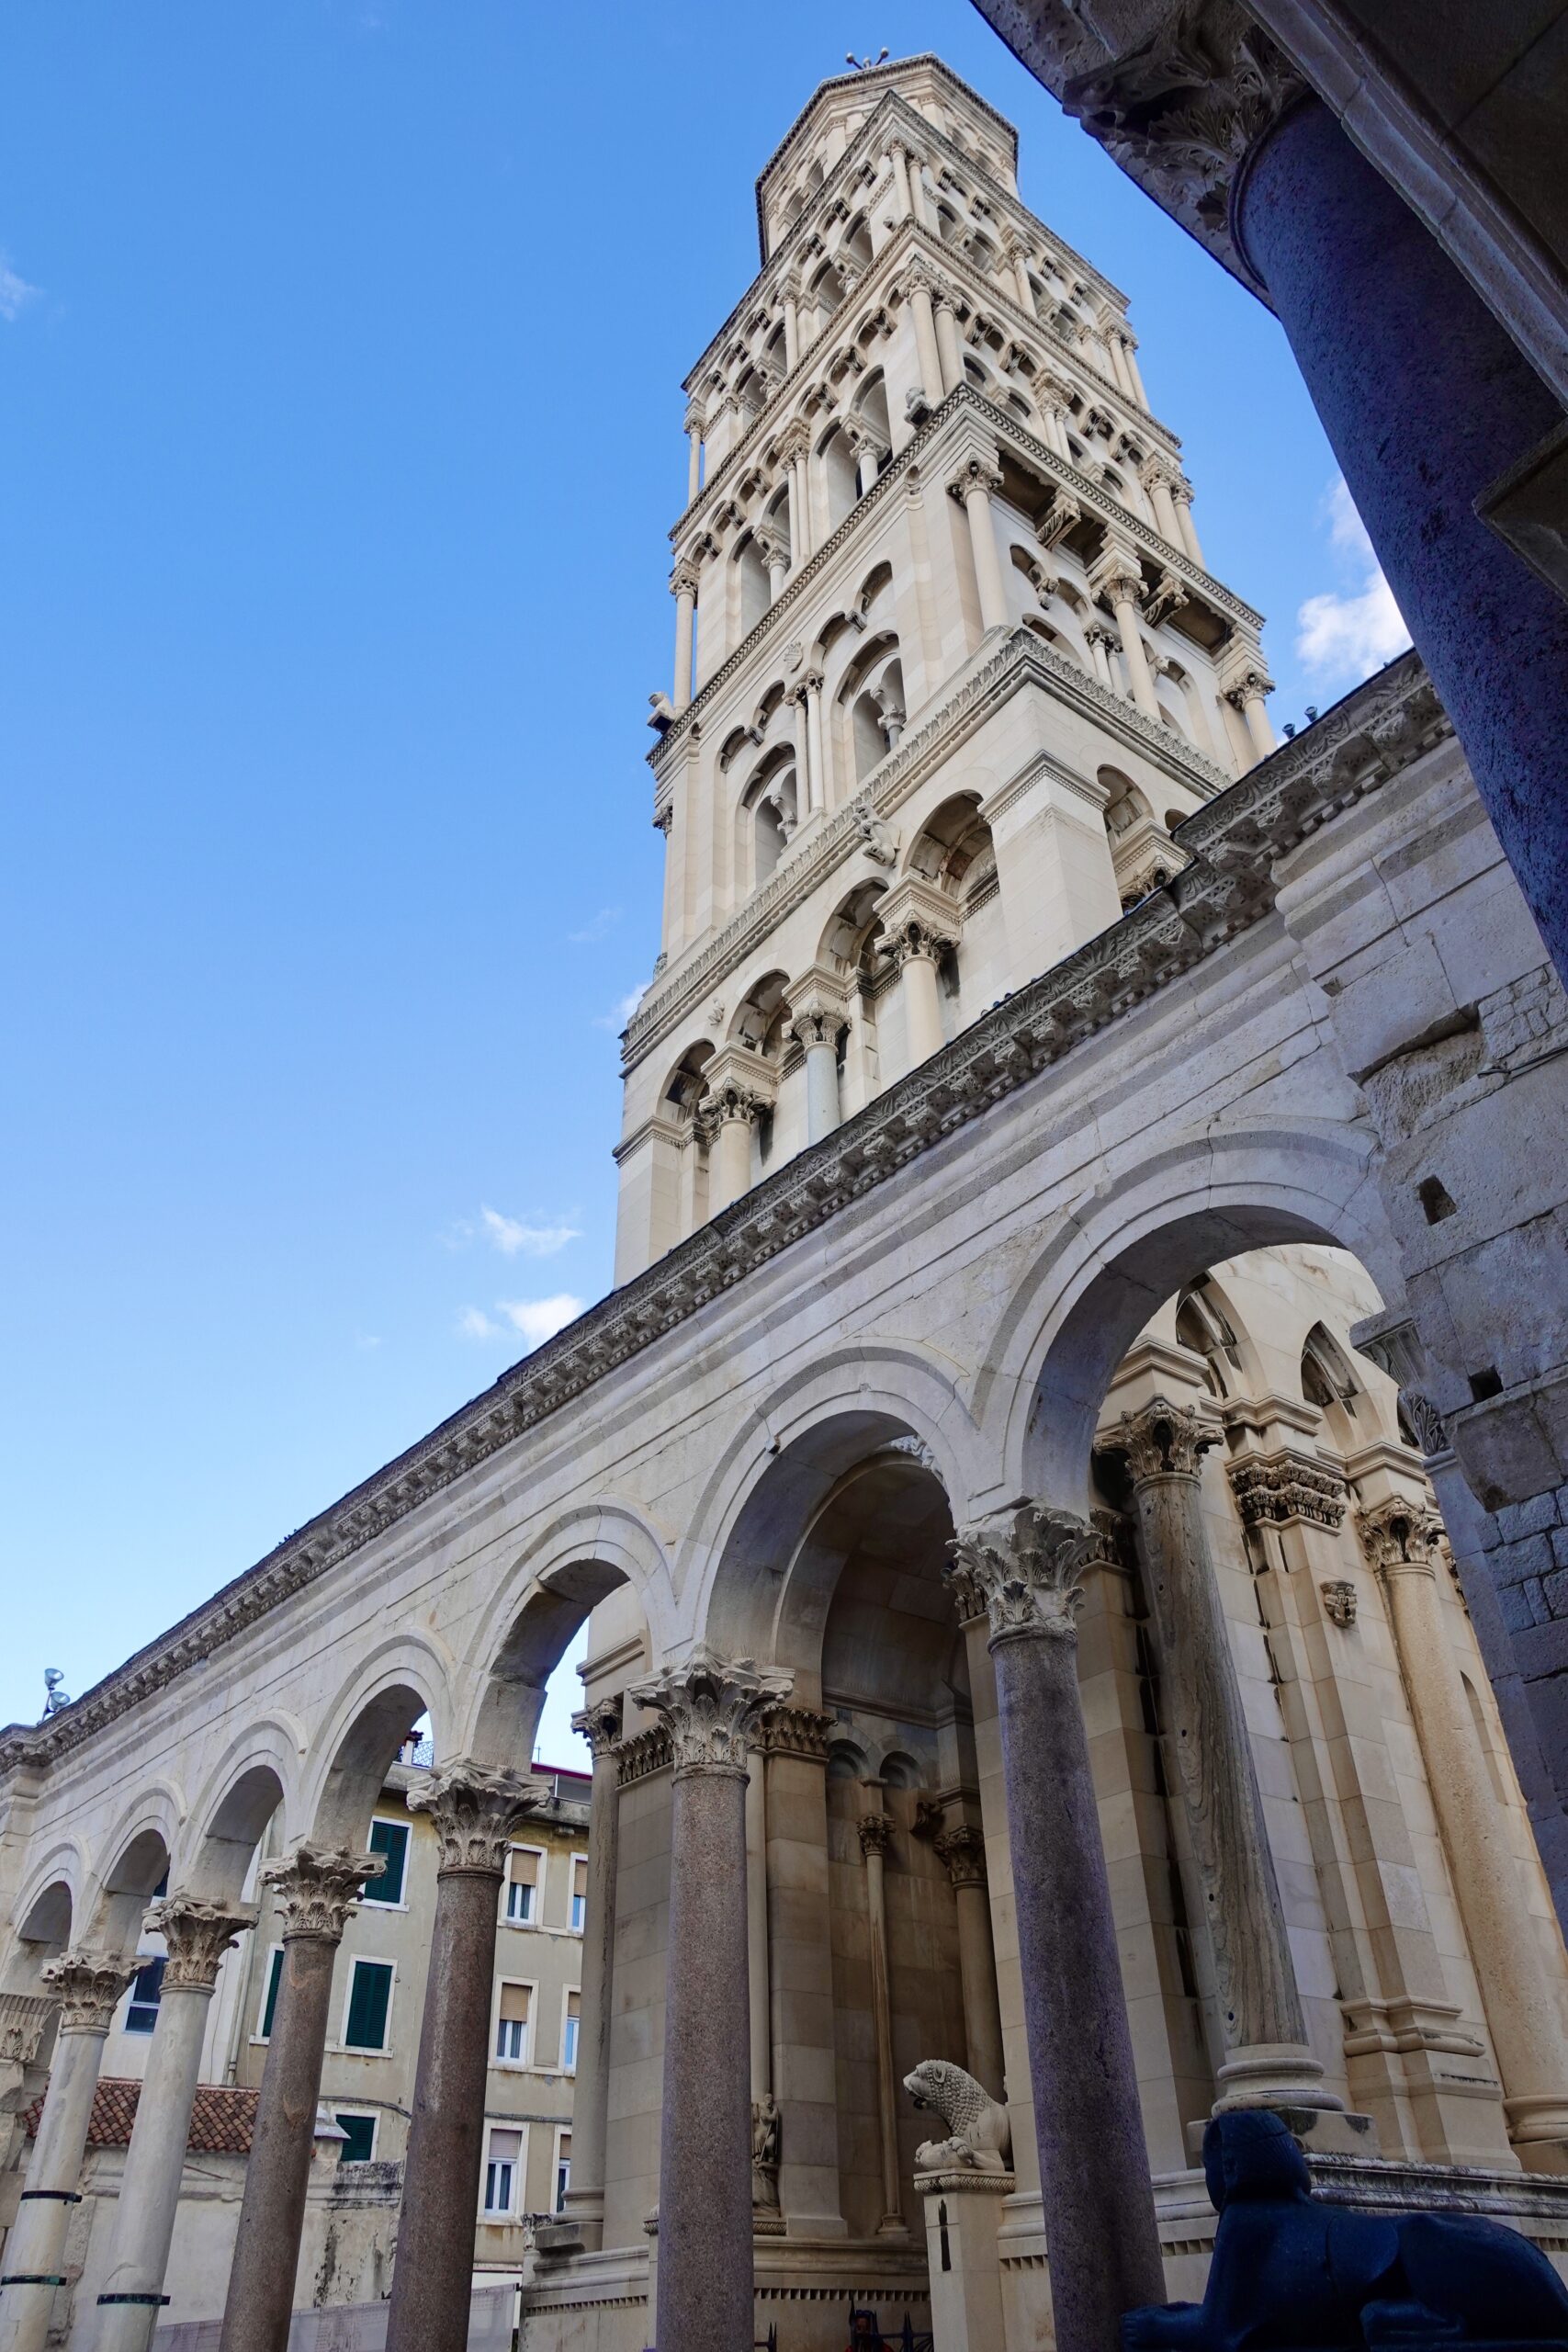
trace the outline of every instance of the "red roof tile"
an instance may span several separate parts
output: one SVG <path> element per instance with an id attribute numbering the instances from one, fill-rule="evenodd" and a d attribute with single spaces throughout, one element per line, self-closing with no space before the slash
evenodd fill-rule
<path id="1" fill-rule="evenodd" d="M 252 2143 L 258 2094 L 254 2089 L 218 2086 L 199 2086 L 196 2092 L 186 2148 L 197 2153 L 249 2154 Z M 101 2077 L 96 2089 L 88 2132 L 89 2146 L 125 2146 L 129 2144 L 141 2086 L 137 2081 Z M 25 2120 L 29 2136 L 35 2133 L 44 2103 L 40 2098 L 27 2109 Z"/>

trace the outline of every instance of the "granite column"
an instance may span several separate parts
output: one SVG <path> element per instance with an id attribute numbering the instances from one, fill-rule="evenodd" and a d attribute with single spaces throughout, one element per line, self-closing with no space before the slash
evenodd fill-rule
<path id="1" fill-rule="evenodd" d="M 599 1702 L 574 1716 L 573 1726 L 591 1747 L 593 1763 L 590 1814 L 587 1899 L 582 1946 L 578 2053 L 572 2111 L 572 2164 L 564 2212 L 578 2224 L 585 2247 L 596 2251 L 603 2244 L 619 1815 L 619 1743 L 624 1712 L 619 1698 Z"/>

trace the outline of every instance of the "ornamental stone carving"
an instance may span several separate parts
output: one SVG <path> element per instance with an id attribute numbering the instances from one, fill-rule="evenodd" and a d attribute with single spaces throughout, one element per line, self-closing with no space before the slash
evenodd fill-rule
<path id="1" fill-rule="evenodd" d="M 289 1857 L 263 1867 L 260 1883 L 276 1891 L 282 1910 L 281 1934 L 284 1940 L 303 1939 L 338 1943 L 367 1880 L 382 1876 L 387 1866 L 383 1856 L 303 1841 Z"/>
<path id="2" fill-rule="evenodd" d="M 43 2033 L 53 2010 L 53 2003 L 44 1995 L 0 1994 L 0 2064 L 24 2068 L 34 2064 L 42 2041 Z"/>
<path id="3" fill-rule="evenodd" d="M 588 1745 L 595 1764 L 614 1752 L 622 1737 L 624 1713 L 623 1700 L 616 1696 L 600 1701 L 571 1716 L 572 1728 Z"/>
<path id="4" fill-rule="evenodd" d="M 174 1894 L 155 1905 L 148 1913 L 147 1926 L 163 1936 L 168 1951 L 161 1988 L 165 1992 L 190 1990 L 210 1992 L 216 1983 L 223 1954 L 236 1945 L 239 1934 L 255 1924 L 259 1908 L 254 1904 L 226 1904 L 188 1894 Z"/>
<path id="5" fill-rule="evenodd" d="M 1143 596 L 1144 583 L 1140 562 L 1134 554 L 1111 541 L 1089 572 L 1089 583 L 1095 594 L 1105 599 L 1112 607 L 1122 603 L 1137 604 Z"/>
<path id="6" fill-rule="evenodd" d="M 976 489 L 993 495 L 1000 492 L 1004 479 L 995 455 L 982 456 L 976 454 L 968 458 L 946 485 L 949 493 L 961 503 Z"/>
<path id="7" fill-rule="evenodd" d="M 773 2094 L 765 2091 L 751 2102 L 751 2144 L 752 2205 L 754 2211 L 776 2211 L 780 2204 L 779 2181 L 781 2112 Z"/>
<path id="8" fill-rule="evenodd" d="M 987 1882 L 985 1838 L 982 1831 L 973 1824 L 960 1823 L 939 1833 L 933 1841 L 933 1848 L 947 1868 L 950 1883 L 954 1890 L 966 1886 L 984 1886 Z"/>
<path id="9" fill-rule="evenodd" d="M 916 2173 L 940 2173 L 950 2170 L 975 2170 L 996 2175 L 1007 2175 L 1010 2157 L 1010 2126 L 1006 2109 L 966 2071 L 949 2061 L 922 2061 L 903 2081 L 916 2107 L 936 2112 L 947 2126 L 949 2135 L 943 2142 L 921 2143 L 916 2153 Z"/>
<path id="10" fill-rule="evenodd" d="M 949 1546 L 950 1560 L 942 1572 L 964 1623 L 984 1615 L 989 1619 L 991 1645 L 1008 1639 L 1040 1635 L 1076 1639 L 1076 1615 L 1082 1600 L 1081 1578 L 1102 1556 L 1104 1544 L 1099 1532 L 1077 1516 L 1025 1499 L 993 1518 L 962 1532 Z"/>
<path id="11" fill-rule="evenodd" d="M 409 1811 L 429 1813 L 439 1843 L 438 1876 L 472 1872 L 500 1877 L 504 1871 L 510 1837 L 522 1818 L 543 1808 L 549 1799 L 547 1787 L 522 1773 L 486 1767 L 468 1758 L 459 1758 L 437 1768 L 406 1793 Z"/>
<path id="12" fill-rule="evenodd" d="M 1201 1453 L 1218 1442 L 1219 1432 L 1208 1417 L 1157 1396 L 1143 1411 L 1122 1415 L 1118 1448 L 1125 1453 L 1129 1474 L 1134 1486 L 1160 1476 L 1199 1476 Z"/>
<path id="13" fill-rule="evenodd" d="M 1348 1579 L 1329 1579 L 1322 1582 L 1319 1587 L 1326 1616 L 1340 1629 L 1348 1630 L 1356 1622 L 1358 1611 L 1358 1597 L 1356 1586 Z"/>
<path id="14" fill-rule="evenodd" d="M 885 1860 L 893 1842 L 896 1826 L 891 1816 L 883 1812 L 863 1814 L 857 1822 L 856 1828 L 863 1858 L 868 1860 L 874 1856 Z"/>
<path id="15" fill-rule="evenodd" d="M 1343 1476 L 1320 1461 L 1287 1449 L 1268 1457 L 1248 1456 L 1227 1464 L 1227 1476 L 1245 1524 L 1284 1523 L 1301 1520 L 1336 1531 L 1343 1521 L 1348 1498 Z"/>
<path id="16" fill-rule="evenodd" d="M 1275 683 L 1265 668 L 1255 664 L 1243 671 L 1225 690 L 1224 699 L 1239 711 L 1244 711 L 1248 701 L 1264 698 L 1274 691 Z"/>
<path id="17" fill-rule="evenodd" d="M 700 1771 L 745 1778 L 750 1736 L 760 1717 L 789 1698 L 795 1681 L 792 1674 L 759 1668 L 752 1659 L 726 1660 L 703 1645 L 682 1664 L 671 1666 L 630 1687 L 627 1694 L 637 1705 L 660 1714 L 670 1739 L 676 1780 Z"/>
<path id="18" fill-rule="evenodd" d="M 1434 1574 L 1444 1532 L 1439 1514 L 1427 1502 L 1394 1495 L 1357 1513 L 1357 1525 L 1369 1562 L 1381 1578 L 1401 1574 Z"/>
<path id="19" fill-rule="evenodd" d="M 1162 571 L 1154 587 L 1146 594 L 1143 603 L 1145 615 L 1151 626 L 1157 626 L 1185 605 L 1189 600 L 1185 590 L 1168 571 Z"/>
<path id="20" fill-rule="evenodd" d="M 829 1740 L 836 1727 L 836 1718 L 820 1712 L 784 1705 L 771 1709 L 760 1723 L 753 1736 L 753 1745 L 773 1754 L 787 1755 L 826 1764 Z"/>
<path id="21" fill-rule="evenodd" d="M 118 2003 L 142 1962 L 135 1956 L 122 1957 L 77 1948 L 43 1965 L 39 1980 L 60 1997 L 60 2032 L 107 2033 Z"/>

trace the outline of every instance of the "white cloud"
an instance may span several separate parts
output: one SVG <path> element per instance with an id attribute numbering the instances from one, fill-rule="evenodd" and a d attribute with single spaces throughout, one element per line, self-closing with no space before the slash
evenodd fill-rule
<path id="1" fill-rule="evenodd" d="M 557 1253 L 570 1242 L 580 1237 L 581 1229 L 570 1222 L 535 1223 L 507 1216 L 485 1205 L 480 1210 L 480 1225 L 485 1237 L 505 1257 L 520 1254 L 544 1258 Z"/>
<path id="2" fill-rule="evenodd" d="M 1341 571 L 1354 576 L 1354 584 L 1306 599 L 1298 610 L 1295 654 L 1305 671 L 1328 684 L 1355 684 L 1409 646 L 1409 634 L 1342 477 L 1331 488 L 1325 504 L 1331 541 L 1341 560 Z"/>
<path id="3" fill-rule="evenodd" d="M 504 1316 L 532 1347 L 538 1347 L 583 1311 L 584 1301 L 570 1294 L 563 1293 L 536 1300 L 503 1300 L 497 1303 L 497 1312 Z"/>
<path id="4" fill-rule="evenodd" d="M 361 1334 L 356 1336 L 355 1346 L 362 1351 L 374 1351 L 379 1349 L 384 1343 L 380 1335 Z"/>
<path id="5" fill-rule="evenodd" d="M 457 1329 L 460 1335 L 470 1340 L 486 1340 L 502 1335 L 499 1328 L 484 1311 L 473 1306 L 468 1306 L 461 1311 L 457 1323 Z"/>
<path id="6" fill-rule="evenodd" d="M 0 251 L 0 318 L 8 322 L 15 322 L 27 303 L 36 298 L 39 289 L 27 282 L 12 266 L 7 255 Z"/>
<path id="7" fill-rule="evenodd" d="M 624 1028 L 636 1012 L 647 991 L 646 984 L 633 989 L 616 1001 L 614 1007 L 606 1013 L 594 1017 L 594 1025 L 616 1033 Z"/>
<path id="8" fill-rule="evenodd" d="M 622 911 L 619 907 L 607 907 L 600 910 L 584 927 L 568 934 L 570 943 L 580 944 L 594 944 L 603 939 L 620 920 Z"/>

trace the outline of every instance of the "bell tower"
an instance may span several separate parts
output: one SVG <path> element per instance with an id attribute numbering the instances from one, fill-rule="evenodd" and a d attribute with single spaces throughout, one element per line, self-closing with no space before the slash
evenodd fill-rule
<path id="1" fill-rule="evenodd" d="M 847 73 L 820 85 L 756 182 L 761 270 L 687 377 L 688 503 L 672 529 L 675 657 L 671 692 L 653 696 L 654 820 L 667 842 L 661 956 L 624 1039 L 625 1099 L 616 1277 L 623 1282 L 739 1198 L 765 1172 L 823 1137 L 1003 995 L 1056 963 L 1181 865 L 1170 830 L 1271 747 L 1258 616 L 1205 570 L 1176 435 L 1150 413 L 1122 295 L 1020 202 L 1014 129 L 933 56 Z"/>

